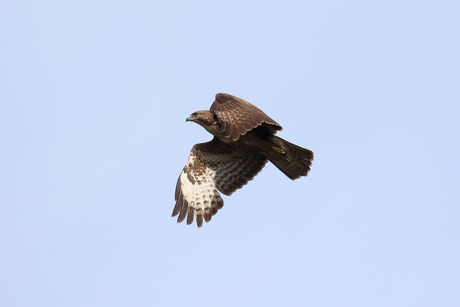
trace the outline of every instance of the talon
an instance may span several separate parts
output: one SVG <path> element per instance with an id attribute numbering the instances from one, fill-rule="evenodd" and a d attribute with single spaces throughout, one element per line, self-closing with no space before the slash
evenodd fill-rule
<path id="1" fill-rule="evenodd" d="M 285 155 L 286 153 L 284 149 L 277 147 L 271 146 L 273 147 L 271 147 L 274 152 L 278 154 Z"/>

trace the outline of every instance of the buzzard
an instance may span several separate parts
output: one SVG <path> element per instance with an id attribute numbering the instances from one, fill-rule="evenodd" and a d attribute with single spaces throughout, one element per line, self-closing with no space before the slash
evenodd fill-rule
<path id="1" fill-rule="evenodd" d="M 198 111 L 191 114 L 185 121 L 192 121 L 202 126 L 215 137 L 211 141 L 194 145 L 192 149 L 187 163 L 178 179 L 175 192 L 176 203 L 172 213 L 173 217 L 179 214 L 177 223 L 184 221 L 187 217 L 187 224 L 192 224 L 196 214 L 197 227 L 201 227 L 204 219 L 207 223 L 223 206 L 223 201 L 218 191 L 228 196 L 244 185 L 260 172 L 267 162 L 271 162 L 288 177 L 292 180 L 308 174 L 313 156 L 313 152 L 288 142 L 274 135 L 277 131 L 282 130 L 281 126 L 257 107 L 244 100 L 228 94 L 218 93 L 209 111 Z"/>

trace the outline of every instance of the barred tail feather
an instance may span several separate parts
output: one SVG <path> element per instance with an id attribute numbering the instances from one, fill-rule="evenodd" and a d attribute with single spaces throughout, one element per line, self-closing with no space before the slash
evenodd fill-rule
<path id="1" fill-rule="evenodd" d="M 288 177 L 292 180 L 298 179 L 302 176 L 306 176 L 310 170 L 311 163 L 314 158 L 313 152 L 309 150 L 296 145 L 276 136 L 274 136 L 276 144 L 282 148 L 274 148 L 274 150 L 267 155 L 268 159 L 280 170 Z"/>

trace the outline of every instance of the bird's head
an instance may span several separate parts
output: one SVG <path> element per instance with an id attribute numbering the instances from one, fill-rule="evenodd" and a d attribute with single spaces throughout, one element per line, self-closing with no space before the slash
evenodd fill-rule
<path id="1" fill-rule="evenodd" d="M 191 114 L 186 120 L 187 121 L 192 121 L 197 123 L 203 126 L 204 125 L 213 125 L 211 124 L 215 123 L 214 116 L 211 112 L 203 110 L 204 111 L 197 111 Z"/>
<path id="2" fill-rule="evenodd" d="M 188 121 L 192 121 L 202 126 L 207 130 L 214 135 L 216 135 L 217 131 L 218 124 L 213 114 L 209 111 L 204 110 L 202 111 L 197 111 L 191 114 L 186 120 L 188 123 Z"/>

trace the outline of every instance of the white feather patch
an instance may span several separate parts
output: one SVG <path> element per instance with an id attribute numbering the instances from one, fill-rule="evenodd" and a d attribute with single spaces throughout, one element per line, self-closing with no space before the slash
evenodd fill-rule
<path id="1" fill-rule="evenodd" d="M 216 213 L 219 208 L 219 203 L 224 203 L 218 191 L 214 182 L 215 172 L 207 167 L 205 171 L 197 174 L 190 168 L 188 173 L 184 168 L 181 174 L 180 179 L 183 198 L 187 201 L 189 208 L 192 207 L 196 215 L 202 215 L 209 214 L 213 215 L 212 212 Z M 194 160 L 194 157 L 189 160 Z"/>

